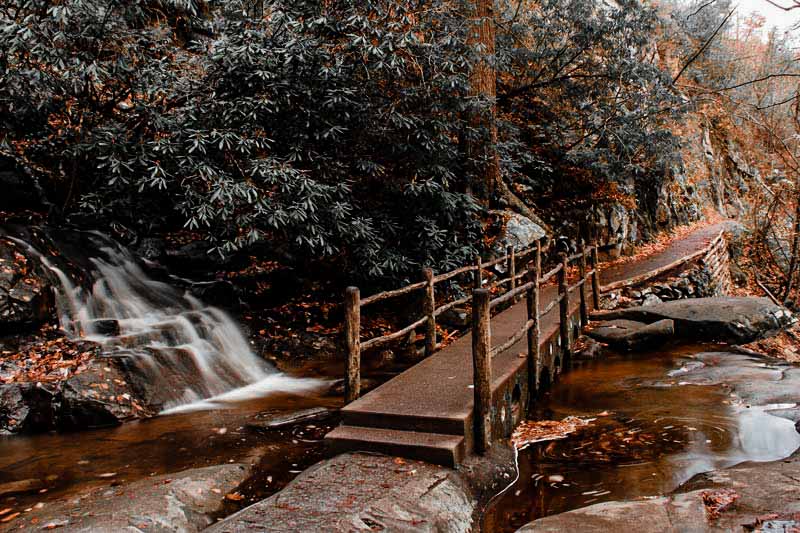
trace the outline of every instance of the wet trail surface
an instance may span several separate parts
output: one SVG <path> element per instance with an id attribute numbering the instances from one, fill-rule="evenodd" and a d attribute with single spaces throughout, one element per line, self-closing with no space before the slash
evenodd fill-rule
<path id="1" fill-rule="evenodd" d="M 800 446 L 800 438 L 792 420 L 774 415 L 791 416 L 796 405 L 767 403 L 770 396 L 758 393 L 776 389 L 800 390 L 800 376 L 795 368 L 772 361 L 715 351 L 713 347 L 694 346 L 638 355 L 613 355 L 606 359 L 581 364 L 565 375 L 543 401 L 533 419 L 560 420 L 571 415 L 594 421 L 566 439 L 533 444 L 519 452 L 519 479 L 491 505 L 483 520 L 488 532 L 514 531 L 532 520 L 600 502 L 661 495 L 671 492 L 696 474 L 749 461 L 772 461 L 787 457 Z"/>

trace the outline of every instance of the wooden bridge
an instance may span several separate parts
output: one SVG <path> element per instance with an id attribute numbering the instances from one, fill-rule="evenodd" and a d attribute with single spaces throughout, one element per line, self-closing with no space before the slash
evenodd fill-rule
<path id="1" fill-rule="evenodd" d="M 509 436 L 519 421 L 524 418 L 531 403 L 567 368 L 572 356 L 573 341 L 589 321 L 589 307 L 598 309 L 600 293 L 638 283 L 700 258 L 713 274 L 727 273 L 727 252 L 723 224 L 697 229 L 692 234 L 643 260 L 615 265 L 601 272 L 596 246 L 570 256 L 561 255 L 555 267 L 544 273 L 542 267 L 542 242 L 524 251 L 509 250 L 505 256 L 485 264 L 480 262 L 437 276 L 427 269 L 422 282 L 361 299 L 357 288 L 348 288 L 345 301 L 348 356 L 346 375 L 346 406 L 342 411 L 342 424 L 325 437 L 331 452 L 372 451 L 456 467 L 468 453 L 487 451 L 494 439 Z M 397 341 L 420 327 L 425 329 L 426 359 L 367 394 L 359 398 L 361 351 Z M 371 304 L 416 292 L 423 292 L 422 318 L 395 333 L 360 341 L 361 311 Z M 436 319 L 445 311 L 470 302 L 472 306 L 472 332 L 437 352 Z M 470 276 L 474 288 L 470 296 L 436 306 L 436 285 L 458 277 Z M 505 265 L 506 277 L 489 284 L 484 282 L 482 272 L 499 264 Z M 509 307 L 490 318 L 491 309 Z"/>

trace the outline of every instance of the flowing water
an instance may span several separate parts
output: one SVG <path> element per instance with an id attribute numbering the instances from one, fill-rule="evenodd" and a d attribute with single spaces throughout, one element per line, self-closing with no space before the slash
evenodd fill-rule
<path id="1" fill-rule="evenodd" d="M 100 250 L 104 256 L 90 259 L 94 267 L 92 288 L 88 290 L 73 283 L 69 276 L 42 254 L 37 253 L 43 264 L 55 274 L 61 285 L 57 295 L 60 326 L 69 334 L 99 343 L 107 356 L 121 358 L 137 367 L 138 372 L 157 394 L 151 403 L 161 407 L 164 413 L 215 407 L 227 403 L 251 399 L 280 392 L 295 393 L 311 392 L 325 384 L 321 380 L 291 377 L 279 372 L 253 353 L 249 343 L 233 320 L 220 309 L 206 305 L 188 293 L 179 291 L 172 286 L 149 277 L 127 252 L 118 247 L 103 246 Z"/>
<path id="2" fill-rule="evenodd" d="M 746 461 L 773 461 L 787 457 L 800 447 L 800 438 L 793 421 L 773 414 L 795 410 L 795 404 L 775 404 L 768 400 L 771 391 L 785 397 L 784 391 L 800 391 L 800 375 L 796 369 L 740 355 L 706 351 L 706 346 L 681 349 L 631 356 L 616 355 L 578 367 L 566 374 L 543 401 L 535 418 L 559 420 L 571 415 L 593 420 L 590 425 L 565 439 L 534 444 L 522 450 L 519 456 L 519 479 L 494 501 L 485 515 L 486 530 L 493 532 L 510 532 L 535 519 L 604 501 L 663 495 L 672 491 L 698 473 L 731 466 Z"/>

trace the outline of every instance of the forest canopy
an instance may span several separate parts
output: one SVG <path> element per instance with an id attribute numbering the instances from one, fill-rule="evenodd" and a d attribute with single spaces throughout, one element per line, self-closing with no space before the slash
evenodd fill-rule
<path id="1" fill-rule="evenodd" d="M 724 11 L 709 9 L 691 23 L 666 16 L 664 8 L 633 0 L 614 3 L 560 0 L 482 2 L 454 0 L 272 0 L 236 2 L 216 0 L 3 0 L 0 13 L 0 156 L 22 171 L 46 198 L 49 220 L 117 230 L 135 240 L 163 231 L 189 230 L 207 239 L 209 249 L 226 256 L 266 242 L 278 258 L 297 263 L 321 260 L 357 277 L 383 283 L 416 277 L 422 265 L 444 270 L 467 263 L 483 247 L 482 226 L 490 209 L 520 210 L 555 232 L 590 232 L 597 215 L 616 204 L 638 209 L 645 226 L 653 224 L 659 192 L 672 169 L 680 165 L 681 144 L 672 124 L 695 104 L 676 83 L 658 43 L 671 36 L 675 57 L 689 58 Z M 730 81 L 724 71 L 702 80 L 691 69 L 682 79 L 717 85 Z M 478 89 L 476 71 L 484 76 Z"/>

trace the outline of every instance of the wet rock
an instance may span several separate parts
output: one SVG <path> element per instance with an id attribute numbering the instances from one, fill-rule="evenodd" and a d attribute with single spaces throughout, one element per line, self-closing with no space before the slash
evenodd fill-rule
<path id="1" fill-rule="evenodd" d="M 34 383 L 10 383 L 0 385 L 0 433 L 32 433 L 49 431 L 55 428 L 57 405 L 57 394 L 45 386 Z"/>
<path id="2" fill-rule="evenodd" d="M 249 507 L 209 528 L 210 533 L 230 533 L 256 530 L 271 532 L 300 531 L 394 531 L 463 532 L 473 531 L 473 515 L 476 505 L 465 483 L 454 470 L 410 460 L 396 461 L 391 457 L 356 454 L 345 454 L 320 463 L 301 474 L 279 493 Z"/>
<path id="3" fill-rule="evenodd" d="M 234 491 L 250 474 L 250 466 L 242 464 L 227 464 L 183 471 L 173 474 L 150 477 L 110 488 L 105 486 L 50 504 L 26 514 L 14 524 L 18 527 L 36 518 L 37 530 L 48 523 L 64 523 L 65 530 L 80 532 L 154 531 L 165 532 L 196 532 L 204 529 L 214 522 L 213 516 L 221 510 L 226 495 Z"/>
<path id="4" fill-rule="evenodd" d="M 613 320 L 622 319 L 650 323 L 665 319 L 674 320 L 676 337 L 686 340 L 719 341 L 741 344 L 772 335 L 794 321 L 790 311 L 776 305 L 766 298 L 740 297 L 718 297 L 712 298 L 686 299 L 647 306 L 595 313 L 592 318 L 596 320 Z"/>
<path id="5" fill-rule="evenodd" d="M 573 355 L 574 359 L 579 360 L 586 360 L 597 359 L 602 356 L 604 349 L 604 345 L 590 337 L 582 337 L 579 341 L 578 346 L 580 347 Z"/>
<path id="6" fill-rule="evenodd" d="M 0 433 L 21 433 L 30 434 L 56 430 L 70 431 L 118 425 L 126 419 L 150 416 L 154 413 L 138 395 L 132 386 L 128 375 L 116 365 L 117 361 L 112 359 L 100 359 L 92 362 L 86 370 L 60 382 L 39 384 L 35 383 L 10 383 L 0 385 Z"/>
<path id="7" fill-rule="evenodd" d="M 15 333 L 33 328 L 50 319 L 54 311 L 54 293 L 49 281 L 35 259 L 31 258 L 26 250 L 9 239 L 0 238 L 0 332 Z"/>
<path id="8" fill-rule="evenodd" d="M 586 333 L 592 338 L 607 343 L 615 348 L 625 350 L 638 350 L 665 342 L 673 337 L 675 332 L 673 321 L 668 319 L 657 321 L 651 324 L 624 319 L 602 322 L 595 328 Z"/>
<path id="9" fill-rule="evenodd" d="M 118 321 L 113 319 L 102 319 L 100 320 L 94 320 L 85 325 L 84 329 L 93 333 L 106 336 L 116 336 L 120 335 L 120 326 Z"/>
<path id="10" fill-rule="evenodd" d="M 335 412 L 334 410 L 321 407 L 302 410 L 293 413 L 285 414 L 265 413 L 256 415 L 256 420 L 246 425 L 248 429 L 259 431 L 282 429 L 300 423 L 307 423 L 313 421 L 323 420 L 331 417 Z"/>
<path id="11" fill-rule="evenodd" d="M 119 425 L 122 421 L 135 417 L 135 410 L 133 406 L 135 399 L 132 389 L 126 380 L 126 376 L 110 361 L 94 361 L 88 370 L 74 376 L 63 383 L 60 391 L 57 418 L 57 429 L 64 431 L 70 431 Z"/>

